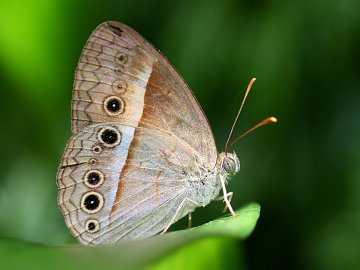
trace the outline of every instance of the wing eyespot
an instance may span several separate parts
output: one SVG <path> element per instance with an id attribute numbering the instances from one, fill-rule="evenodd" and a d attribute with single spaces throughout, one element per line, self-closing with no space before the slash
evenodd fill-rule
<path id="1" fill-rule="evenodd" d="M 112 86 L 114 91 L 119 93 L 121 94 L 125 92 L 127 88 L 127 85 L 125 81 L 121 80 L 116 80 L 113 84 Z"/>
<path id="2" fill-rule="evenodd" d="M 121 133 L 116 129 L 112 127 L 107 127 L 101 129 L 98 134 L 98 140 L 102 143 L 107 147 L 113 147 L 117 145 L 121 142 Z"/>
<path id="3" fill-rule="evenodd" d="M 88 160 L 88 164 L 92 166 L 95 166 L 97 164 L 97 160 L 95 158 L 91 158 Z"/>
<path id="4" fill-rule="evenodd" d="M 115 69 L 115 73 L 119 75 L 123 75 L 124 73 L 124 67 L 123 66 L 119 66 Z"/>
<path id="5" fill-rule="evenodd" d="M 104 204 L 104 200 L 103 196 L 100 193 L 92 191 L 84 194 L 81 200 L 81 209 L 85 212 L 91 214 L 96 213 L 101 210 Z"/>
<path id="6" fill-rule="evenodd" d="M 104 177 L 103 173 L 98 170 L 91 170 L 87 172 L 84 177 L 84 184 L 90 188 L 95 188 L 100 186 L 104 181 Z"/>
<path id="7" fill-rule="evenodd" d="M 96 146 L 93 146 L 92 151 L 96 154 L 100 154 L 102 152 L 102 148 L 98 145 L 94 145 Z"/>
<path id="8" fill-rule="evenodd" d="M 104 103 L 104 109 L 107 114 L 111 116 L 115 116 L 120 114 L 124 112 L 125 108 L 125 102 L 119 97 L 113 96 L 111 96 L 107 98 Z"/>
<path id="9" fill-rule="evenodd" d="M 90 219 L 86 221 L 85 226 L 86 231 L 91 232 L 89 233 L 94 233 L 98 231 L 99 231 L 100 227 L 99 222 L 97 220 L 93 219 Z"/>
<path id="10" fill-rule="evenodd" d="M 127 55 L 121 52 L 120 52 L 116 54 L 115 56 L 115 60 L 118 64 L 125 65 L 123 64 L 127 63 L 128 59 Z"/>

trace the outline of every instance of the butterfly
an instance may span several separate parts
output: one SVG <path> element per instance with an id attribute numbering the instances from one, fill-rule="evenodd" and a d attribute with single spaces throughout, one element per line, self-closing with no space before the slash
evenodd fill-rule
<path id="1" fill-rule="evenodd" d="M 240 170 L 240 162 L 235 153 L 224 152 L 218 153 L 209 123 L 194 95 L 183 79 L 164 56 L 139 34 L 129 27 L 118 22 L 106 22 L 99 25 L 90 36 L 81 54 L 75 75 L 72 103 L 72 136 L 67 145 L 57 174 L 58 196 L 58 204 L 64 216 L 66 224 L 73 235 L 84 245 L 106 244 L 145 238 L 167 230 L 172 224 L 197 208 L 205 206 L 223 190 L 225 202 L 231 213 L 235 214 L 229 202 L 226 187 L 228 176 L 233 175 Z"/>

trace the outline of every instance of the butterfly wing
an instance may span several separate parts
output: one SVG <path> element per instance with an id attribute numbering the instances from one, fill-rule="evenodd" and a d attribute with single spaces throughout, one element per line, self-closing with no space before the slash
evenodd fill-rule
<path id="1" fill-rule="evenodd" d="M 75 77 L 72 111 L 72 128 L 74 133 L 86 126 L 93 123 L 117 122 L 121 119 L 134 126 L 140 121 L 154 126 L 175 135 L 198 151 L 201 157 L 206 158 L 209 165 L 215 165 L 217 157 L 216 147 L 211 129 L 207 119 L 190 89 L 178 73 L 171 65 L 166 58 L 138 33 L 126 25 L 116 22 L 107 22 L 98 26 L 89 38 L 81 55 Z M 115 94 L 123 101 L 124 112 L 114 115 L 109 115 L 105 107 L 105 101 Z"/>
<path id="2" fill-rule="evenodd" d="M 187 195 L 187 181 L 189 177 L 184 170 L 195 170 L 186 164 L 194 154 L 178 145 L 170 135 L 165 135 L 155 129 L 135 128 L 119 124 L 106 124 L 90 125 L 75 134 L 68 144 L 58 175 L 59 196 L 58 201 L 64 215 L 67 225 L 75 236 L 84 244 L 114 243 L 120 240 L 144 238 L 163 230 L 173 218 L 178 207 Z M 98 140 L 99 134 L 110 128 L 117 131 L 121 140 L 119 144 L 106 146 Z M 85 202 L 90 196 L 96 196 L 95 202 L 99 207 L 89 207 Z M 97 173 L 100 185 L 93 184 L 93 178 L 89 178 L 90 172 Z M 95 226 L 94 230 L 88 227 L 91 220 Z M 95 153 L 96 146 L 101 148 L 100 152 Z"/>
<path id="3" fill-rule="evenodd" d="M 91 35 L 81 55 L 75 77 L 72 110 L 72 128 L 74 134 L 66 148 L 58 174 L 59 197 L 58 201 L 68 226 L 73 234 L 84 244 L 114 243 L 120 240 L 144 238 L 163 230 L 173 218 L 179 206 L 187 198 L 188 180 L 199 177 L 197 163 L 208 164 L 209 168 L 215 167 L 217 156 L 216 148 L 211 129 L 206 118 L 191 91 L 180 76 L 162 55 L 140 35 L 130 28 L 117 22 L 108 22 L 100 25 Z M 193 206 L 180 213 L 176 219 L 193 210 Z"/>

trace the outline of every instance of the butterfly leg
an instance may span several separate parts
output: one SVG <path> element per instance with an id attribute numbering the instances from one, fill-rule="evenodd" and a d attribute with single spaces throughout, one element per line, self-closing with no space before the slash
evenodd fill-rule
<path id="1" fill-rule="evenodd" d="M 228 200 L 230 204 L 233 197 L 233 192 L 230 192 L 225 195 L 228 199 Z M 226 213 L 227 209 L 228 211 L 228 206 L 227 203 L 222 211 L 222 213 Z M 225 199 L 224 200 L 225 202 Z"/>
<path id="2" fill-rule="evenodd" d="M 212 200 L 216 201 L 224 201 L 224 197 L 223 195 L 218 197 L 217 197 Z M 229 192 L 226 194 L 226 198 L 227 197 L 229 198 L 229 202 L 231 202 L 231 199 L 233 195 L 233 192 Z"/>
<path id="3" fill-rule="evenodd" d="M 213 200 L 218 201 L 223 201 L 225 202 L 224 198 L 225 196 L 229 199 L 228 200 L 230 204 L 233 196 L 233 192 L 229 192 L 224 196 L 225 195 L 217 197 Z M 226 204 L 224 208 L 222 211 L 222 213 L 225 213 L 227 211 L 228 207 Z"/>
<path id="4" fill-rule="evenodd" d="M 235 217 L 239 216 L 239 215 L 235 213 L 230 203 L 232 197 L 232 193 L 229 197 L 230 197 L 230 201 L 229 202 L 228 195 L 231 193 L 227 193 L 226 187 L 225 185 L 225 181 L 224 177 L 220 175 L 220 180 L 223 191 L 223 194 L 224 200 L 226 204 L 225 209 L 228 208 L 231 214 Z"/>
<path id="5" fill-rule="evenodd" d="M 190 203 L 192 205 L 190 208 L 194 208 L 192 206 L 199 207 L 201 205 L 195 201 L 188 198 L 185 198 L 180 204 L 175 213 L 173 217 L 169 223 L 166 227 L 161 233 L 162 234 L 163 234 L 169 229 L 171 225 L 181 217 L 183 216 L 182 214 L 182 210 L 185 209 L 189 209 L 189 207 L 188 207 L 184 206 L 188 203 Z"/>

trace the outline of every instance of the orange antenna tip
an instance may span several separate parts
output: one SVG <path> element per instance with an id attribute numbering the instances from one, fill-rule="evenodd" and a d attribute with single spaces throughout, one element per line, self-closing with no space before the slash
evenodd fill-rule
<path id="1" fill-rule="evenodd" d="M 269 123 L 270 122 L 276 123 L 278 121 L 277 118 L 273 117 L 270 117 L 269 119 Z"/>
<path id="2" fill-rule="evenodd" d="M 277 118 L 273 117 L 269 117 L 260 122 L 250 129 L 237 138 L 229 145 L 227 150 L 229 149 L 242 138 L 246 135 L 252 132 L 258 128 L 265 125 L 269 123 L 276 123 L 278 121 Z"/>

